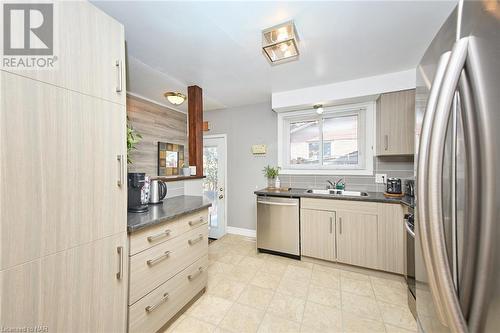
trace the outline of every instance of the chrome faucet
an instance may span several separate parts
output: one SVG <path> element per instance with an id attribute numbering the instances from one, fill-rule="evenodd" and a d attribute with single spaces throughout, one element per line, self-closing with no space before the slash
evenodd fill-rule
<path id="1" fill-rule="evenodd" d="M 342 187 L 342 189 L 345 189 L 345 180 L 343 178 L 339 178 L 336 182 L 333 182 L 329 180 L 326 181 L 330 184 L 328 186 L 327 184 L 327 189 L 337 189 L 340 183 Z"/>

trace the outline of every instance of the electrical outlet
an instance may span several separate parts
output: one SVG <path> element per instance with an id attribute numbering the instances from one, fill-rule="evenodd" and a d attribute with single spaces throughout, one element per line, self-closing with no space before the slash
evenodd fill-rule
<path id="1" fill-rule="evenodd" d="M 387 181 L 387 174 L 376 174 L 375 177 L 375 183 L 385 184 Z"/>

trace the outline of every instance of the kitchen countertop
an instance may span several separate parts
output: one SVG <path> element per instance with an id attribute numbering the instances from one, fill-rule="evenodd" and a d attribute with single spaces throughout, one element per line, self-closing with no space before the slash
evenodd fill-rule
<path id="1" fill-rule="evenodd" d="M 266 189 L 259 190 L 254 192 L 256 195 L 267 196 L 281 197 L 300 198 L 304 197 L 311 198 L 317 198 L 339 200 L 361 201 L 370 202 L 374 202 L 391 203 L 402 204 L 412 208 L 414 208 L 414 197 L 406 196 L 399 198 L 391 198 L 385 197 L 383 193 L 379 192 L 366 192 L 369 196 L 339 196 L 308 193 L 307 192 L 308 189 L 304 189 L 296 188 L 276 190 L 266 188 Z"/>
<path id="2" fill-rule="evenodd" d="M 184 215 L 191 213 L 210 207 L 212 205 L 208 200 L 201 196 L 179 196 L 165 199 L 162 204 L 149 205 L 149 211 L 142 213 L 134 213 L 128 212 L 127 217 L 127 227 L 128 233 L 133 233 L 148 227 L 176 219 Z"/>

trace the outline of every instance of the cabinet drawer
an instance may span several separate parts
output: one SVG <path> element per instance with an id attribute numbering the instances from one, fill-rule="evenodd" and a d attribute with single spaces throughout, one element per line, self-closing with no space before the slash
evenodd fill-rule
<path id="1" fill-rule="evenodd" d="M 143 333 L 156 332 L 166 323 L 184 306 L 206 286 L 207 282 L 208 257 L 205 255 L 187 268 L 166 282 L 137 302 L 129 307 L 129 333 L 138 332 Z"/>
<path id="2" fill-rule="evenodd" d="M 301 198 L 301 208 L 306 209 L 320 210 L 333 211 L 341 210 L 356 211 L 361 211 L 364 213 L 373 214 L 377 214 L 377 203 L 373 202 L 353 201 L 350 200 L 332 199 Z"/>
<path id="3" fill-rule="evenodd" d="M 208 220 L 208 209 L 203 209 L 203 210 L 180 218 L 176 220 L 170 221 L 164 223 L 135 233 L 130 236 L 130 255 L 134 255 L 153 246 L 174 238 L 207 222 Z"/>
<path id="4" fill-rule="evenodd" d="M 130 290 L 129 305 L 134 303 L 149 292 L 163 283 L 195 261 L 208 253 L 208 227 L 206 223 L 198 227 L 173 239 L 157 245 L 130 258 Z"/>

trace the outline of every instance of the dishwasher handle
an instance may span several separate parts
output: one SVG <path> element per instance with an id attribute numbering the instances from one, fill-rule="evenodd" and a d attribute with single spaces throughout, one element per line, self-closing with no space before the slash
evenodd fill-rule
<path id="1" fill-rule="evenodd" d="M 265 201 L 257 200 L 257 203 L 262 204 L 269 205 L 286 206 L 297 206 L 298 204 L 297 202 L 293 203 L 277 202 L 269 201 Z"/>

